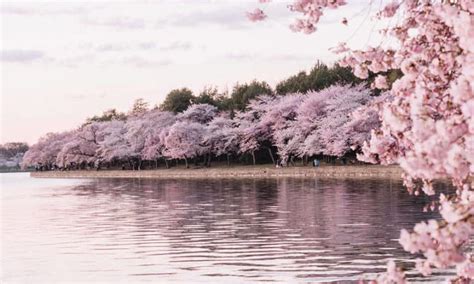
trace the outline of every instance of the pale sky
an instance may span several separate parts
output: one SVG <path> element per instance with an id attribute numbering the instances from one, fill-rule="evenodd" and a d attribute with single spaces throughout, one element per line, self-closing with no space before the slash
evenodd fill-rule
<path id="1" fill-rule="evenodd" d="M 33 143 L 43 134 L 71 129 L 78 126 L 87 118 L 111 108 L 126 112 L 137 98 L 143 98 L 152 105 L 161 103 L 169 91 L 175 88 L 188 87 L 197 93 L 206 86 L 215 85 L 221 90 L 230 90 L 236 82 L 247 82 L 253 79 L 264 80 L 274 87 L 277 82 L 302 70 L 309 70 L 318 59 L 326 63 L 332 63 L 337 59 L 328 49 L 347 39 L 351 47 L 363 47 L 380 39 L 370 15 L 378 7 L 371 7 L 366 0 L 348 2 L 356 3 L 327 14 L 319 25 L 317 32 L 311 35 L 294 33 L 287 27 L 297 15 L 285 8 L 292 1 L 274 1 L 269 4 L 259 5 L 257 0 L 242 1 L 218 0 L 162 1 L 158 0 L 102 1 L 18 1 L 1 1 L 1 115 L 0 143 L 19 141 Z M 268 21 L 253 23 L 248 21 L 244 13 L 261 6 L 269 16 Z M 339 23 L 343 17 L 349 18 L 349 27 Z"/>

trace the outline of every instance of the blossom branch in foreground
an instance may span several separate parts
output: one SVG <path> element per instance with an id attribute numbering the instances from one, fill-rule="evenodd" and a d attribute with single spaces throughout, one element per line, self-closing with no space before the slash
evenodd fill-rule
<path id="1" fill-rule="evenodd" d="M 381 107 L 380 115 L 382 120 L 381 128 L 372 132 L 370 143 L 366 143 L 359 158 L 365 161 L 386 164 L 398 163 L 405 171 L 405 184 L 410 192 L 418 193 L 420 188 L 428 195 L 436 194 L 431 183 L 438 179 L 449 179 L 458 190 L 450 197 L 440 196 L 440 210 L 443 220 L 417 224 L 412 234 L 402 230 L 400 241 L 406 250 L 415 253 L 422 253 L 426 258 L 416 266 L 424 275 L 430 274 L 432 267 L 442 268 L 456 266 L 460 282 L 474 278 L 473 260 L 465 248 L 474 231 L 473 210 L 473 185 L 471 181 L 474 171 L 474 2 L 470 0 L 446 1 L 430 1 L 407 0 L 390 2 L 377 15 L 377 19 L 390 18 L 398 14 L 399 20 L 395 26 L 383 30 L 384 35 L 392 37 L 398 42 L 397 49 L 380 47 L 351 51 L 342 43 L 334 51 L 346 53 L 340 64 L 352 67 L 357 77 L 368 78 L 370 72 L 378 74 L 372 87 L 389 90 L 393 98 Z M 347 1 L 295 0 L 290 10 L 304 15 L 291 27 L 295 31 L 313 33 L 325 9 L 343 6 Z M 390 85 L 384 73 L 394 69 L 400 69 L 404 75 Z M 392 282 L 403 282 L 398 277 Z"/>

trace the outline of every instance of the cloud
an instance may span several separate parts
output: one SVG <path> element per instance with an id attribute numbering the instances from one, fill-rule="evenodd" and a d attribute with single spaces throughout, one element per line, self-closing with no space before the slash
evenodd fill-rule
<path id="1" fill-rule="evenodd" d="M 241 52 L 232 52 L 224 55 L 225 60 L 226 59 L 238 61 L 248 61 L 252 60 L 271 61 L 311 61 L 315 59 L 314 56 L 308 55 L 301 55 L 288 53 L 266 54 L 259 53 Z"/>
<path id="2" fill-rule="evenodd" d="M 92 54 L 79 54 L 81 55 L 77 55 L 63 58 L 50 58 L 48 62 L 62 67 L 73 68 L 77 68 L 82 65 L 85 64 L 90 64 L 95 62 L 96 61 L 96 57 Z"/>
<path id="3" fill-rule="evenodd" d="M 129 46 L 125 44 L 109 43 L 105 44 L 103 44 L 96 47 L 95 50 L 99 52 L 111 52 L 120 51 L 124 51 L 129 49 Z"/>
<path id="4" fill-rule="evenodd" d="M 165 51 L 184 50 L 188 50 L 192 48 L 192 44 L 189 42 L 175 41 L 177 42 L 173 42 L 167 45 L 165 45 L 159 48 L 161 51 Z"/>
<path id="5" fill-rule="evenodd" d="M 83 24 L 94 26 L 99 26 L 113 28 L 118 30 L 135 29 L 144 29 L 146 25 L 144 20 L 140 18 L 122 17 L 114 17 L 116 18 L 102 19 L 95 19 L 87 18 L 83 20 Z"/>
<path id="6" fill-rule="evenodd" d="M 37 4 L 33 4 L 22 3 L 21 5 L 17 4 L 14 5 L 10 4 L 5 4 L 0 7 L 0 13 L 6 15 L 30 16 L 41 15 L 73 15 L 84 14 L 88 12 L 92 8 L 91 5 L 86 6 L 81 4 L 82 5 L 72 4 L 70 3 L 66 5 L 62 4 L 48 5 L 47 3 Z"/>
<path id="7" fill-rule="evenodd" d="M 143 50 L 148 50 L 157 48 L 157 44 L 154 42 L 142 42 L 138 44 L 138 47 Z"/>
<path id="8" fill-rule="evenodd" d="M 0 8 L 0 13 L 3 14 L 23 15 L 33 15 L 37 13 L 37 10 L 30 7 L 14 6 L 3 6 L 3 4 Z"/>
<path id="9" fill-rule="evenodd" d="M 154 41 L 144 41 L 146 42 L 129 43 L 121 42 L 110 43 L 106 43 L 98 45 L 90 44 L 80 46 L 89 49 L 91 49 L 97 52 L 111 52 L 134 51 L 149 51 L 156 50 L 165 52 L 170 51 L 175 51 L 180 50 L 184 51 L 188 50 L 192 48 L 191 42 L 185 41 L 175 41 L 168 44 L 161 45 Z"/>
<path id="10" fill-rule="evenodd" d="M 68 101 L 77 101 L 77 102 L 94 99 L 98 98 L 101 99 L 107 98 L 108 96 L 105 92 L 101 91 L 92 91 L 94 92 L 82 93 L 74 93 L 64 96 L 63 98 Z"/>
<path id="11" fill-rule="evenodd" d="M 212 6 L 206 5 L 196 6 L 201 8 L 200 9 L 196 9 L 192 12 L 177 14 L 166 19 L 162 19 L 157 22 L 156 28 L 161 28 L 170 26 L 177 27 L 195 27 L 199 25 L 212 25 L 222 27 L 229 29 L 245 29 L 255 27 L 255 23 L 250 22 L 246 16 L 247 12 L 255 8 L 258 4 L 256 0 L 253 2 L 243 1 L 239 2 L 225 1 L 212 3 Z M 266 25 L 277 23 L 289 18 L 292 16 L 287 7 L 288 3 L 276 2 L 271 5 L 266 5 L 265 9 L 272 21 L 267 21 Z"/>
<path id="12" fill-rule="evenodd" d="M 240 29 L 250 25 L 246 19 L 245 14 L 245 10 L 237 11 L 234 9 L 225 8 L 221 8 L 210 11 L 202 11 L 185 14 L 180 16 L 169 19 L 163 20 L 159 20 L 157 23 L 156 28 L 161 28 L 165 26 L 186 27 L 194 27 L 200 25 L 212 25 L 223 26 L 227 28 L 234 29 Z"/>
<path id="13" fill-rule="evenodd" d="M 2 62 L 23 63 L 28 63 L 41 59 L 45 57 L 45 55 L 42 51 L 34 50 L 23 50 L 18 49 L 14 50 L 5 50 L 1 51 L 1 57 L 0 57 Z"/>
<path id="14" fill-rule="evenodd" d="M 276 55 L 271 55 L 266 57 L 266 59 L 273 61 L 310 61 L 315 60 L 315 57 L 310 55 L 306 55 L 288 54 L 274 54 Z"/>
<path id="15" fill-rule="evenodd" d="M 151 60 L 138 56 L 131 56 L 133 57 L 128 57 L 123 59 L 121 63 L 131 65 L 138 68 L 145 68 L 160 67 L 169 65 L 172 63 L 171 60 Z"/>
<path id="16" fill-rule="evenodd" d="M 69 96 L 70 99 L 74 101 L 81 101 L 85 99 L 86 99 L 86 95 L 82 94 L 75 94 L 77 95 L 73 95 Z"/>
<path id="17" fill-rule="evenodd" d="M 244 60 L 252 60 L 256 58 L 256 54 L 244 52 L 233 52 L 225 55 L 223 56 L 226 58 L 231 60 L 235 60 L 239 61 Z"/>

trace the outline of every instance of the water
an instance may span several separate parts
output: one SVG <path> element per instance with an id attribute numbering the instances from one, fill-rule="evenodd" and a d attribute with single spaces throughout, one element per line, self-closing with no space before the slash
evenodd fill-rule
<path id="1" fill-rule="evenodd" d="M 340 281 L 356 281 L 383 271 L 387 259 L 396 259 L 409 270 L 413 268 L 412 256 L 403 251 L 397 241 L 401 227 L 410 228 L 417 222 L 436 216 L 431 213 L 421 213 L 427 198 L 409 196 L 397 180 L 337 180 L 309 179 L 181 180 L 119 179 L 78 180 L 54 179 L 34 179 L 25 174 L 1 174 L 1 281 L 18 283 L 79 281 L 84 282 L 131 282 L 150 281 L 161 283 L 250 283 L 265 282 L 288 283 L 306 283 Z M 429 279 L 436 283 L 447 276 L 439 272 Z M 419 279 L 417 274 L 409 272 L 413 281 Z"/>

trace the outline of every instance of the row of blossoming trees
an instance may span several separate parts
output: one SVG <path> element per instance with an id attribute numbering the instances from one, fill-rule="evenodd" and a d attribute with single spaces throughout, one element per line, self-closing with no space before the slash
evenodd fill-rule
<path id="1" fill-rule="evenodd" d="M 251 101 L 244 111 L 238 112 L 231 118 L 228 112 L 219 112 L 216 107 L 206 104 L 194 104 L 182 113 L 175 114 L 157 109 L 135 111 L 126 118 L 113 119 L 109 121 L 91 121 L 74 130 L 58 133 L 47 134 L 26 153 L 23 162 L 24 166 L 40 165 L 46 168 L 82 168 L 93 165 L 96 167 L 126 164 L 134 169 L 141 169 L 144 161 L 153 161 L 157 165 L 159 160 L 164 160 L 167 166 L 170 159 L 184 160 L 187 167 L 189 159 L 202 159 L 208 167 L 213 157 L 226 156 L 228 162 L 230 156 L 248 156 L 256 164 L 256 152 L 265 153 L 275 164 L 278 159 L 283 164 L 292 164 L 295 157 L 303 158 L 318 155 L 340 157 L 348 153 L 355 153 L 369 137 L 371 130 L 380 126 L 377 111 L 377 105 L 385 96 L 371 96 L 370 90 L 361 85 L 335 85 L 318 92 L 280 96 L 262 95 Z"/>

